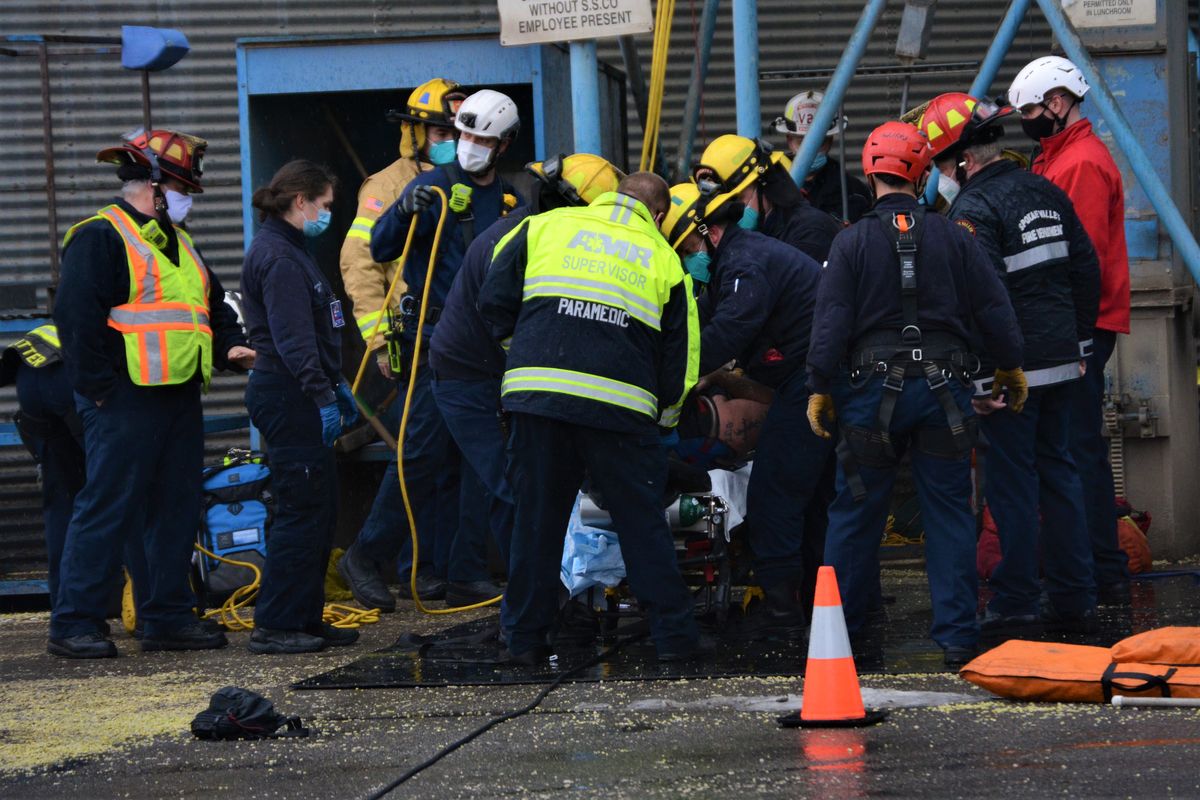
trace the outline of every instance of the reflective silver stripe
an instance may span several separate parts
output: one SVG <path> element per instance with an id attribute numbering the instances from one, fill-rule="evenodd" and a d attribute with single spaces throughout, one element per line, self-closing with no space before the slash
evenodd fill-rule
<path id="1" fill-rule="evenodd" d="M 853 658 L 842 608 L 839 606 L 814 606 L 812 610 L 811 625 L 808 654 L 808 659 L 832 659 Z"/>
<path id="2" fill-rule="evenodd" d="M 674 427 L 678 425 L 681 415 L 681 407 L 677 406 L 663 411 L 658 420 L 658 424 L 663 427 Z"/>
<path id="3" fill-rule="evenodd" d="M 169 323 L 192 324 L 194 320 L 198 325 L 209 326 L 209 318 L 208 313 L 200 309 L 190 310 L 132 310 L 115 307 L 110 310 L 109 319 L 119 325 L 130 326 L 153 325 Z"/>
<path id="4" fill-rule="evenodd" d="M 112 221 L 124 241 L 134 248 L 147 263 L 147 268 L 142 278 L 138 296 L 143 300 L 153 301 L 156 297 L 156 285 L 155 273 L 158 266 L 154 253 L 148 245 L 137 236 L 133 235 L 127 230 L 127 226 L 132 226 L 132 221 L 127 219 L 113 207 L 100 212 Z"/>
<path id="5" fill-rule="evenodd" d="M 1029 388 L 1049 386 L 1071 381 L 1080 378 L 1078 362 L 1069 362 L 1065 364 L 1025 372 L 1026 381 Z M 993 375 L 985 378 L 975 380 L 976 396 L 991 393 L 994 380 Z"/>
<path id="6" fill-rule="evenodd" d="M 147 373 L 149 384 L 161 384 L 164 380 L 164 366 L 160 332 L 147 332 L 140 335 L 144 342 L 147 356 Z"/>
<path id="7" fill-rule="evenodd" d="M 1092 354 L 1094 346 L 1094 339 L 1087 339 L 1079 342 L 1079 350 L 1081 359 L 1086 358 Z"/>
<path id="8" fill-rule="evenodd" d="M 636 201 L 618 194 L 614 200 L 614 209 L 609 219 L 620 224 L 628 224 L 631 218 L 636 205 Z"/>
<path id="9" fill-rule="evenodd" d="M 1007 272 L 1014 272 L 1037 266 L 1050 261 L 1065 259 L 1069 254 L 1069 244 L 1065 241 L 1058 241 L 1040 245 L 1016 254 L 1004 257 Z"/>
<path id="10" fill-rule="evenodd" d="M 633 317 L 657 330 L 660 328 L 661 314 L 660 310 L 651 306 L 645 299 L 612 284 L 585 279 L 566 277 L 545 277 L 526 284 L 523 294 L 523 300 L 527 301 L 536 296 L 569 297 L 575 299 L 595 301 L 611 305 L 619 305 Z"/>
<path id="11" fill-rule="evenodd" d="M 505 373 L 502 383 L 502 395 L 522 391 L 539 391 L 554 392 L 592 399 L 648 415 L 653 418 L 657 416 L 657 398 L 647 390 L 633 385 L 599 376 L 550 368 L 527 367 L 510 370 Z"/>

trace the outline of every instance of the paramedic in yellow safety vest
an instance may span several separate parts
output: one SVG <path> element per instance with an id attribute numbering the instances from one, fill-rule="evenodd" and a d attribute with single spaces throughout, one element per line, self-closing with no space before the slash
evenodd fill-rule
<path id="1" fill-rule="evenodd" d="M 352 304 L 354 318 L 365 341 L 369 341 L 379 319 L 388 287 L 395 273 L 397 262 L 377 263 L 370 255 L 371 231 L 378 217 L 398 199 L 409 182 L 422 172 L 454 161 L 456 156 L 454 116 L 465 95 L 454 81 L 436 77 L 413 90 L 403 111 L 388 111 L 388 120 L 398 122 L 400 131 L 399 158 L 382 170 L 368 177 L 359 190 L 356 216 L 344 240 L 340 255 L 340 266 L 346 292 Z M 375 342 L 378 367 L 385 377 L 393 377 L 384 340 L 381 335 Z M 406 286 L 401 282 L 393 294 L 393 310 L 397 310 Z"/>
<path id="2" fill-rule="evenodd" d="M 149 586 L 138 594 L 138 618 L 143 624 L 142 651 L 210 649 L 226 645 L 225 635 L 214 625 L 197 621 L 193 609 L 197 602 L 187 580 L 200 512 L 204 438 L 200 395 L 208 386 L 213 368 L 240 369 L 251 367 L 254 358 L 221 286 L 180 223 L 188 216 L 193 194 L 200 194 L 205 140 L 169 129 L 131 133 L 121 145 L 100 151 L 97 161 L 116 165 L 123 195 L 68 231 L 63 244 L 61 281 L 53 314 L 84 435 L 87 474 L 68 525 L 47 651 L 66 659 L 116 657 L 117 649 L 104 632 L 104 614 L 126 538 L 144 550 Z"/>
<path id="3" fill-rule="evenodd" d="M 509 474 L 516 506 L 505 601 L 511 620 L 504 659 L 519 666 L 543 664 L 553 643 L 547 639 L 556 616 L 564 531 L 586 471 L 611 510 L 633 593 L 648 608 L 652 636 L 661 661 L 690 659 L 712 648 L 699 634 L 693 615 L 691 595 L 679 572 L 671 533 L 663 512 L 667 463 L 657 426 L 675 427 L 685 397 L 698 380 L 699 332 L 691 279 L 657 227 L 670 205 L 667 183 L 651 173 L 639 172 L 622 179 L 615 192 L 603 194 L 585 208 L 563 208 L 529 217 L 499 242 L 478 299 L 479 310 L 509 354 L 501 388 L 501 404 L 512 416 Z"/>

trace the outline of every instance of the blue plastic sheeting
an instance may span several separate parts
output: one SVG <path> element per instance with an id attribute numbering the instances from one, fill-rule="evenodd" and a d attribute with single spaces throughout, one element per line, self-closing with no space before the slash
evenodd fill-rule
<path id="1" fill-rule="evenodd" d="M 126 69 L 137 70 L 158 71 L 167 70 L 190 52 L 190 45 L 186 37 L 181 31 L 171 29 L 137 26 L 122 26 L 122 64 Z"/>

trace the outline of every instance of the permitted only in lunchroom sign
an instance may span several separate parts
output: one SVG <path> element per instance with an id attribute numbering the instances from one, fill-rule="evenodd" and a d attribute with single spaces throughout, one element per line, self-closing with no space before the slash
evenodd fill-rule
<path id="1" fill-rule="evenodd" d="M 611 37 L 652 31 L 654 19 L 650 0 L 497 0 L 501 24 L 500 39 L 501 45 L 523 45 Z"/>

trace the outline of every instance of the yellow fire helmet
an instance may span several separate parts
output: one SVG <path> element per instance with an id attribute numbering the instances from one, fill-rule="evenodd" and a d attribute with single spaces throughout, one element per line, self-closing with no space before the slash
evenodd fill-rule
<path id="1" fill-rule="evenodd" d="M 692 182 L 678 184 L 670 188 L 671 204 L 661 226 L 661 231 L 673 249 L 682 244 L 694 230 L 703 235 L 707 234 L 706 218 L 737 196 L 736 192 L 721 192 L 717 184 L 703 179 L 699 184 Z"/>
<path id="2" fill-rule="evenodd" d="M 526 165 L 526 170 L 540 181 L 550 186 L 571 205 L 578 206 L 588 205 L 603 194 L 615 191 L 625 174 L 602 157 L 585 153 L 561 155 L 538 162 L 532 162 Z"/>
<path id="3" fill-rule="evenodd" d="M 407 102 L 405 116 L 411 121 L 443 127 L 453 127 L 455 115 L 466 95 L 461 89 L 459 83 L 443 78 L 434 78 L 417 87 L 410 95 Z"/>
<path id="4" fill-rule="evenodd" d="M 762 179 L 772 162 L 770 150 L 762 144 L 746 137 L 726 133 L 709 144 L 702 155 L 699 165 L 693 170 L 693 177 L 699 180 L 706 178 L 718 183 L 721 192 L 739 193 L 756 181 Z"/>
<path id="5" fill-rule="evenodd" d="M 403 111 L 391 110 L 387 112 L 387 121 L 401 124 L 400 155 L 405 158 L 417 158 L 426 141 L 426 125 L 449 128 L 453 128 L 456 113 L 466 95 L 457 82 L 443 78 L 434 78 L 415 88 L 410 95 Z"/>

